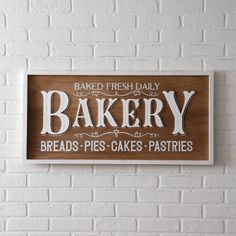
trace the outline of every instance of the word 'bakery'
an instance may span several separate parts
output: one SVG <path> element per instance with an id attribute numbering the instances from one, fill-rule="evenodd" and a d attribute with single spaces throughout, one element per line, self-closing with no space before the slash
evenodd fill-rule
<path id="1" fill-rule="evenodd" d="M 82 127 L 82 119 L 84 127 L 107 127 L 109 124 L 111 127 L 132 128 L 139 128 L 141 123 L 139 118 L 137 116 L 136 112 L 140 105 L 141 99 L 144 104 L 144 121 L 142 125 L 144 127 L 152 127 L 155 125 L 158 127 L 164 127 L 164 125 L 161 117 L 161 113 L 163 109 L 163 101 L 158 98 L 127 99 L 109 98 L 96 98 L 95 102 L 97 106 L 97 122 L 95 125 L 91 114 L 88 102 L 88 98 L 78 98 L 78 105 L 74 120 L 72 120 L 72 127 Z M 60 135 L 67 131 L 71 126 L 71 117 L 66 116 L 66 110 L 69 109 L 69 97 L 64 91 L 51 90 L 53 91 L 41 91 L 43 98 L 43 126 L 41 134 L 45 134 Z M 184 127 L 184 116 L 191 99 L 195 93 L 195 91 L 183 91 L 184 101 L 181 105 L 181 110 L 179 107 L 176 100 L 174 91 L 162 91 L 163 94 L 174 118 L 174 128 L 172 134 L 174 135 L 181 134 L 185 134 Z M 116 119 L 110 110 L 118 103 L 122 103 L 122 124 L 118 125 Z M 52 98 L 55 94 L 58 96 L 60 100 L 58 110 L 52 113 Z M 52 131 L 52 118 L 56 117 L 60 119 L 60 127 L 58 131 Z M 107 104 L 105 109 L 105 103 Z"/>

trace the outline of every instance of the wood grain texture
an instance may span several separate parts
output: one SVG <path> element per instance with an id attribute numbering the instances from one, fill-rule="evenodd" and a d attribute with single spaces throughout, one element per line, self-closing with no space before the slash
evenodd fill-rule
<path id="1" fill-rule="evenodd" d="M 63 75 L 30 75 L 28 78 L 28 105 L 27 146 L 27 159 L 61 159 L 65 160 L 72 159 L 90 160 L 88 159 L 101 160 L 199 160 L 209 160 L 209 155 L 209 76 L 196 75 L 192 76 L 186 75 L 169 76 L 165 75 L 161 76 L 97 76 Z M 141 122 L 141 128 L 128 128 L 129 132 L 133 133 L 138 132 L 151 132 L 158 133 L 159 137 L 155 139 L 151 139 L 146 136 L 142 138 L 131 138 L 124 134 L 120 134 L 117 139 L 112 135 L 105 135 L 100 138 L 92 138 L 84 137 L 79 139 L 73 136 L 79 132 L 97 132 L 100 134 L 107 132 L 111 132 L 116 128 L 109 126 L 102 128 L 87 128 L 83 127 L 77 128 L 70 127 L 68 131 L 62 135 L 41 135 L 43 120 L 43 99 L 40 91 L 58 90 L 66 92 L 70 98 L 69 108 L 65 112 L 71 119 L 71 124 L 74 120 L 78 106 L 78 97 L 73 96 L 75 82 L 81 83 L 98 82 L 102 83 L 113 82 L 121 82 L 160 83 L 158 93 L 158 97 L 164 103 L 164 107 L 161 113 L 161 117 L 164 124 L 163 128 L 156 127 L 148 128 L 142 128 L 144 113 L 144 106 L 143 101 L 137 111 L 137 116 Z M 150 152 L 146 149 L 139 152 L 114 152 L 108 149 L 102 152 L 95 152 L 89 151 L 85 152 L 81 150 L 77 152 L 40 152 L 40 140 L 48 141 L 49 140 L 56 140 L 61 141 L 65 140 L 78 141 L 82 143 L 86 140 L 104 140 L 107 144 L 114 140 L 127 140 L 142 141 L 143 146 L 148 145 L 149 140 L 161 141 L 164 140 L 172 140 L 176 141 L 191 140 L 193 143 L 193 152 Z M 185 114 L 184 121 L 184 128 L 187 132 L 186 135 L 179 135 L 173 136 L 172 133 L 174 125 L 174 118 L 162 92 L 171 90 L 175 91 L 178 104 L 183 104 L 183 91 L 197 91 L 192 99 Z M 122 104 L 119 100 L 112 108 L 111 112 L 120 127 L 122 121 Z M 97 106 L 95 96 L 90 95 L 86 97 L 90 100 L 88 103 L 95 125 L 97 121 Z M 52 110 L 57 110 L 59 101 L 56 95 L 53 99 L 53 106 Z M 53 129 L 57 130 L 60 122 L 56 117 L 53 121 Z M 136 96 L 130 95 L 123 98 L 145 98 L 145 95 Z M 122 94 L 130 91 L 118 91 Z M 92 91 L 82 91 L 85 93 Z M 105 97 L 99 95 L 98 98 Z M 117 129 L 122 130 L 119 126 Z"/>

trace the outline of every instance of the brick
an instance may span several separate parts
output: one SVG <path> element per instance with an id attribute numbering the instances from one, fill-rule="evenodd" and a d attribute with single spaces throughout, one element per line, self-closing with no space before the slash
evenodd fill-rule
<path id="1" fill-rule="evenodd" d="M 191 176 L 186 175 L 178 176 L 179 175 L 171 176 L 172 175 L 166 176 L 162 176 L 161 174 L 160 181 L 160 185 L 161 187 L 178 188 L 197 188 L 201 187 L 201 177 L 199 176 Z"/>
<path id="2" fill-rule="evenodd" d="M 28 1 L 26 0 L 21 0 L 17 1 L 13 0 L 9 0 L 5 1 L 6 0 L 0 0 L 0 8 L 2 12 L 18 12 L 16 13 L 22 12 L 26 12 L 28 9 Z"/>
<path id="3" fill-rule="evenodd" d="M 1 56 L 5 55 L 5 44 L 1 44 L 0 42 L 0 54 Z"/>
<path id="4" fill-rule="evenodd" d="M 117 232 L 122 231 L 135 231 L 136 229 L 135 219 L 119 218 L 102 218 L 100 219 L 95 220 L 95 230 L 99 232 L 113 231 Z"/>
<path id="5" fill-rule="evenodd" d="M 0 201 L 6 200 L 5 199 L 5 191 L 2 189 L 0 189 Z"/>
<path id="6" fill-rule="evenodd" d="M 161 11 L 164 12 L 182 13 L 191 12 L 201 12 L 203 8 L 203 1 L 201 0 L 196 1 L 194 0 L 166 0 L 161 2 Z"/>
<path id="7" fill-rule="evenodd" d="M 49 52 L 48 47 L 49 46 L 45 44 L 31 43 L 8 43 L 7 46 L 7 55 L 12 56 L 48 56 Z"/>
<path id="8" fill-rule="evenodd" d="M 2 73 L 1 75 L 0 73 L 0 86 L 2 86 L 6 85 L 6 74 Z M 5 49 L 4 48 L 4 50 L 5 50 Z"/>
<path id="9" fill-rule="evenodd" d="M 20 77 L 19 74 L 19 73 L 9 71 L 6 75 L 6 79 L 7 85 L 9 85 L 11 87 L 17 87 L 15 88 L 23 87 L 23 82 L 24 76 L 22 73 Z"/>
<path id="10" fill-rule="evenodd" d="M 180 20 L 178 15 L 168 14 L 155 14 L 151 13 L 153 14 L 146 14 L 140 15 L 138 19 L 138 23 L 139 27 L 155 27 L 161 29 L 167 27 L 179 27 L 180 25 Z"/>
<path id="11" fill-rule="evenodd" d="M 110 164 L 108 169 L 107 166 L 108 165 L 102 165 L 103 164 L 99 165 L 94 165 L 94 172 L 97 174 L 104 174 L 102 175 L 106 174 L 110 175 L 111 174 L 117 174 L 126 173 L 130 174 L 135 172 L 135 168 L 134 165 L 120 165 L 116 164 L 118 165 Z"/>
<path id="12" fill-rule="evenodd" d="M 6 112 L 6 103 L 4 101 L 0 101 L 0 114 L 5 114 Z"/>
<path id="13" fill-rule="evenodd" d="M 205 37 L 206 41 L 213 42 L 222 42 L 227 43 L 225 42 L 230 42 L 234 43 L 236 40 L 236 30 L 226 29 L 217 30 L 213 29 L 207 29 L 205 32 Z"/>
<path id="14" fill-rule="evenodd" d="M 226 147 L 223 145 L 220 145 L 216 146 L 218 152 L 216 156 L 218 159 L 218 157 L 222 157 L 222 156 L 226 157 L 224 158 L 229 160 L 234 158 L 232 158 L 233 156 L 233 150 L 229 149 L 226 145 Z M 228 156 L 224 156 L 225 155 L 226 155 Z"/>
<path id="15" fill-rule="evenodd" d="M 10 231 L 47 231 L 49 227 L 49 223 L 47 219 L 27 219 L 29 218 L 16 219 L 12 218 L 14 219 L 9 219 L 7 223 L 7 230 Z"/>
<path id="16" fill-rule="evenodd" d="M 223 222 L 220 220 L 215 220 L 197 219 L 191 219 L 193 220 L 184 219 L 183 222 L 183 230 L 184 232 L 193 233 L 198 233 L 196 232 L 205 233 L 222 233 L 223 231 Z"/>
<path id="17" fill-rule="evenodd" d="M 96 45 L 95 50 L 95 56 L 120 56 L 118 57 L 125 56 L 135 56 L 135 47 L 134 45 L 130 45 L 119 43 L 120 44 L 108 43 L 110 44 L 106 43 L 108 44 L 100 44 Z"/>
<path id="18" fill-rule="evenodd" d="M 92 199 L 92 191 L 88 189 L 65 189 L 62 188 L 58 189 L 52 189 L 50 192 L 50 199 L 53 201 L 58 202 L 71 202 L 71 201 L 75 202 L 79 201 L 86 202 L 90 202 Z"/>
<path id="19" fill-rule="evenodd" d="M 133 232 L 135 233 L 131 233 L 125 232 L 127 233 L 119 233 L 115 235 L 120 236 L 156 236 L 156 234 L 154 233 L 137 233 Z"/>
<path id="20" fill-rule="evenodd" d="M 178 220 L 166 219 L 165 220 L 159 219 L 141 219 L 139 222 L 139 230 L 140 232 L 144 231 L 151 232 L 162 232 L 160 233 L 167 232 L 178 232 L 179 230 L 179 222 Z"/>
<path id="21" fill-rule="evenodd" d="M 57 233 L 51 232 L 49 233 L 45 232 L 43 233 L 33 232 L 29 234 L 31 235 L 29 236 L 70 236 L 70 234 L 68 233 L 62 233 L 64 232 Z"/>
<path id="22" fill-rule="evenodd" d="M 227 54 L 231 56 L 235 56 L 236 54 L 236 44 L 233 43 L 231 44 L 232 43 L 228 44 L 227 49 Z"/>
<path id="23" fill-rule="evenodd" d="M 6 102 L 2 101 L 0 101 L 0 114 L 2 114 L 2 115 L 6 113 L 10 114 L 13 114 L 11 112 L 9 113 L 9 108 L 11 110 L 12 107 L 9 107 L 8 112 L 6 108 L 7 107 L 6 104 Z M 9 91 L 6 89 L 2 89 L 2 93 L 3 92 Z M 9 101 L 7 105 L 15 102 L 12 101 L 10 103 Z M 4 118 L 6 116 L 3 116 L 3 120 Z M 14 103 L 13 106 L 14 108 Z M 16 112 L 15 114 L 17 114 Z"/>
<path id="24" fill-rule="evenodd" d="M 68 233 L 62 233 L 64 232 L 57 233 L 51 232 L 49 233 L 45 232 L 43 233 L 33 232 L 29 234 L 31 235 L 29 236 L 70 236 L 70 234 Z"/>
<path id="25" fill-rule="evenodd" d="M 157 205 L 149 204 L 136 204 L 138 203 L 132 204 L 127 204 L 119 203 L 121 204 L 117 204 L 117 216 L 123 217 L 124 216 L 130 217 L 134 216 L 139 217 L 156 217 L 157 215 Z"/>
<path id="26" fill-rule="evenodd" d="M 73 41 L 78 42 L 113 42 L 115 38 L 115 34 L 113 30 L 109 29 L 104 29 L 98 28 L 100 29 L 74 29 L 73 36 Z"/>
<path id="27" fill-rule="evenodd" d="M 224 47 L 223 44 L 185 44 L 183 48 L 183 56 L 205 56 L 209 57 L 218 56 L 223 56 L 224 51 Z"/>
<path id="28" fill-rule="evenodd" d="M 236 216 L 236 206 L 234 205 L 206 205 L 204 208 L 205 217 L 216 218 L 235 218 Z"/>
<path id="29" fill-rule="evenodd" d="M 180 196 L 180 195 L 179 191 L 171 190 L 139 190 L 138 193 L 138 197 L 140 202 L 157 202 L 159 203 L 164 202 L 171 203 L 175 203 L 179 202 Z"/>
<path id="30" fill-rule="evenodd" d="M 86 71 L 91 70 L 100 71 L 104 71 L 108 70 L 109 71 L 114 70 L 114 61 L 113 59 L 105 58 L 73 58 L 73 64 L 72 66 L 73 70 L 84 70 Z"/>
<path id="31" fill-rule="evenodd" d="M 236 231 L 236 220 L 228 220 L 227 223 L 227 232 L 231 233 L 235 233 Z"/>
<path id="32" fill-rule="evenodd" d="M 158 58 L 166 56 L 179 56 L 180 52 L 180 48 L 178 44 L 172 43 L 161 43 L 157 44 L 143 44 L 139 45 L 138 52 L 138 56 L 147 57 L 158 57 Z"/>
<path id="33" fill-rule="evenodd" d="M 196 29 L 188 29 L 184 28 L 180 29 L 175 29 L 169 28 L 171 29 L 166 28 L 168 29 L 163 29 L 161 33 L 161 42 L 198 42 L 202 41 L 202 30 Z"/>
<path id="34" fill-rule="evenodd" d="M 166 205 L 168 204 L 162 204 L 160 208 L 160 216 L 163 217 L 173 217 L 175 218 L 182 217 L 186 218 L 185 217 L 189 218 L 196 217 L 201 217 L 201 206 L 195 205 L 181 205 L 183 204 L 176 205 L 172 204 Z"/>
<path id="35" fill-rule="evenodd" d="M 227 203 L 236 203 L 236 191 L 232 190 L 230 190 L 226 192 L 226 195 Z"/>
<path id="36" fill-rule="evenodd" d="M 92 230 L 92 220 L 90 219 L 52 219 L 51 223 L 51 227 L 53 231 L 81 231 Z"/>
<path id="37" fill-rule="evenodd" d="M 58 12 L 66 12 L 70 11 L 71 7 L 70 2 L 70 0 L 49 0 L 51 1 L 43 0 L 32 0 L 31 3 L 31 10 L 35 12 L 51 13 Z"/>
<path id="38" fill-rule="evenodd" d="M 4 220 L 0 220 L 0 231 L 3 231 L 5 227 Z"/>
<path id="39" fill-rule="evenodd" d="M 211 12 L 219 12 L 223 13 L 228 12 L 226 13 L 231 12 L 232 12 L 236 11 L 236 7 L 235 2 L 234 0 L 226 0 L 223 2 L 220 0 L 206 0 L 206 11 Z"/>
<path id="40" fill-rule="evenodd" d="M 119 29 L 117 32 L 117 40 L 121 42 L 157 42 L 159 38 L 159 33 L 156 29 L 152 30 L 154 29 Z"/>
<path id="41" fill-rule="evenodd" d="M 91 27 L 92 25 L 92 17 L 86 14 L 73 14 L 69 13 L 71 14 L 61 14 L 53 15 L 52 18 L 52 26 L 61 27 L 70 27 L 68 28 L 77 27 Z"/>
<path id="42" fill-rule="evenodd" d="M 225 83 L 226 81 L 226 86 L 229 85 L 231 85 L 229 87 L 235 86 L 236 84 L 236 80 L 235 79 L 236 73 L 234 72 L 229 72 L 226 74 Z"/>
<path id="43" fill-rule="evenodd" d="M 32 203 L 28 206 L 29 216 L 34 217 L 65 217 L 70 215 L 70 206 L 69 204 L 55 203 Z"/>
<path id="44" fill-rule="evenodd" d="M 227 27 L 234 28 L 236 28 L 236 15 L 234 14 L 230 14 L 229 16 L 228 14 L 227 23 Z"/>
<path id="45" fill-rule="evenodd" d="M 113 28 L 121 28 L 119 27 L 126 28 L 130 28 L 135 26 L 135 16 L 133 15 L 121 13 L 118 14 L 108 15 L 100 14 L 96 14 L 95 17 L 95 25 L 96 27 Z"/>
<path id="46" fill-rule="evenodd" d="M 48 201 L 48 191 L 45 189 L 30 189 L 24 188 L 26 189 L 19 189 L 16 188 L 12 189 L 8 189 L 7 192 L 7 200 L 13 202 L 30 202 L 39 201 L 43 202 L 44 201 Z"/>
<path id="47" fill-rule="evenodd" d="M 15 100 L 19 99 L 21 94 L 17 93 L 17 88 L 9 87 L 0 87 L 0 99 Z M 20 115 L 9 115 L 7 116 L 1 115 L 0 118 L 3 123 L 7 117 L 10 120 L 8 121 L 14 123 L 13 122 L 14 120 L 16 121 L 19 116 Z M 10 63 L 13 62 L 17 63 L 17 61 L 16 61 L 7 60 L 2 63 L 2 67 L 4 67 L 4 64 L 8 62 Z M 6 123 L 3 125 L 6 125 L 6 129 L 8 123 L 6 119 Z M 14 124 L 12 124 L 14 129 L 15 126 L 16 127 Z M 1 62 L 1 57 L 0 60 Z"/>
<path id="48" fill-rule="evenodd" d="M 0 60 L 0 68 L 3 70 L 11 70 L 13 67 L 15 70 L 19 70 L 22 69 L 20 70 L 26 69 L 26 60 L 24 58 L 20 58 L 19 56 L 19 58 L 15 57 L 14 58 L 10 57 L 1 57 Z M 6 88 L 5 91 L 8 90 L 14 90 L 11 88 Z M 20 94 L 15 94 L 14 97 L 18 97 L 19 95 Z M 3 89 L 0 88 L 2 91 Z M 1 98 L 1 94 L 0 96 Z"/>
<path id="49" fill-rule="evenodd" d="M 218 115 L 223 115 L 225 112 L 225 102 L 220 102 L 220 101 L 218 102 L 219 106 L 215 111 L 215 114 Z M 216 133 L 216 144 L 220 144 L 218 143 L 217 142 L 218 140 L 222 138 L 222 142 L 224 142 L 225 138 L 225 133 L 222 131 L 217 131 Z M 217 133 L 217 132 L 221 132 L 222 135 L 218 135 L 221 133 Z"/>
<path id="50" fill-rule="evenodd" d="M 150 71 L 159 69 L 158 68 L 158 64 L 157 60 L 151 59 L 118 59 L 117 62 L 117 68 L 118 70 L 122 70 L 129 71 L 127 70 L 134 71 L 146 71 L 150 70 Z"/>
<path id="51" fill-rule="evenodd" d="M 156 176 L 136 176 L 122 175 L 118 175 L 116 181 L 117 187 L 131 187 L 137 188 L 141 187 L 142 188 L 146 188 L 157 187 L 158 183 L 158 180 Z"/>
<path id="52" fill-rule="evenodd" d="M 81 176 L 75 175 L 73 178 L 73 186 L 76 187 L 111 187 L 113 186 L 113 176 L 106 176 L 88 175 L 83 175 L 85 176 L 79 175 Z"/>
<path id="53" fill-rule="evenodd" d="M 160 64 L 160 69 L 165 71 L 171 70 L 169 71 L 176 70 L 187 70 L 185 71 L 201 70 L 202 68 L 202 62 L 200 58 L 175 58 L 177 59 L 171 58 L 162 58 Z"/>
<path id="54" fill-rule="evenodd" d="M 236 112 L 232 109 L 233 107 L 236 103 L 234 102 L 229 102 L 228 104 L 227 102 L 225 109 L 225 113 L 228 115 L 234 115 Z"/>
<path id="55" fill-rule="evenodd" d="M 86 236 L 100 236 L 100 235 L 99 231 L 98 233 L 94 233 L 86 232 Z M 85 231 L 84 233 L 76 233 L 72 236 L 84 236 Z M 102 235 L 106 236 L 110 236 L 112 234 L 108 233 L 103 233 Z"/>
<path id="56" fill-rule="evenodd" d="M 0 160 L 0 173 L 4 171 L 5 169 L 5 161 L 4 160 Z"/>
<path id="57" fill-rule="evenodd" d="M 188 14 L 184 15 L 183 21 L 184 27 L 203 28 L 224 27 L 224 15 L 215 14 L 203 13 L 198 13 L 196 14 Z"/>
<path id="58" fill-rule="evenodd" d="M 233 70 L 234 70 L 236 65 L 236 60 L 232 59 L 207 59 L 204 61 L 205 65 L 205 69 L 208 70 L 217 70 L 221 71 L 224 70 L 222 71 L 228 70 L 226 71 Z"/>
<path id="59" fill-rule="evenodd" d="M 9 101 L 8 103 L 7 101 L 6 112 L 8 114 L 23 114 L 23 109 L 22 102 L 16 101 Z"/>
<path id="60" fill-rule="evenodd" d="M 224 86 L 217 86 L 216 89 L 217 94 L 216 95 L 216 100 L 219 101 L 225 101 L 226 99 L 226 95 L 224 94 L 226 91 L 226 87 Z"/>
<path id="61" fill-rule="evenodd" d="M 114 11 L 114 4 L 112 0 L 89 0 L 85 1 L 81 0 L 73 0 L 73 5 L 75 13 L 76 12 L 87 12 L 91 13 L 104 12 L 109 13 Z"/>
<path id="62" fill-rule="evenodd" d="M 179 173 L 179 166 L 171 166 L 165 165 L 167 166 L 153 165 L 138 165 L 137 170 L 138 173 L 150 175 L 148 174 L 152 173 L 154 175 L 165 174 L 170 173 L 174 174 L 172 173 Z"/>
<path id="63" fill-rule="evenodd" d="M 191 174 L 206 174 L 204 173 L 211 174 L 223 174 L 224 172 L 224 165 L 223 163 L 219 163 L 212 166 L 202 166 L 202 168 L 197 168 L 197 166 L 183 166 L 182 173 Z"/>
<path id="64" fill-rule="evenodd" d="M 7 133 L 6 137 L 7 143 L 12 144 L 20 144 L 22 141 L 23 132 L 17 131 L 9 130 Z M 16 167 L 18 168 L 16 169 L 18 169 L 20 165 Z"/>
<path id="65" fill-rule="evenodd" d="M 218 85 L 220 86 L 216 86 L 216 93 L 217 93 L 215 97 L 216 100 L 219 105 L 221 105 L 218 103 L 224 103 L 224 107 L 226 104 L 226 100 L 228 100 L 229 96 L 229 94 L 224 94 L 225 91 L 226 93 L 226 87 L 223 85 Z M 216 81 L 216 82 L 220 80 L 217 80 L 217 77 L 215 81 Z M 222 115 L 226 114 L 224 113 L 222 114 L 220 115 Z M 221 107 L 220 111 L 222 109 Z M 224 111 L 225 113 L 225 108 Z M 221 73 L 223 73 L 222 71 Z M 217 72 L 216 73 L 217 75 Z"/>
<path id="66" fill-rule="evenodd" d="M 236 177 L 234 176 L 222 176 L 218 175 L 220 176 L 206 176 L 205 179 L 205 187 L 208 188 L 236 188 Z"/>
<path id="67" fill-rule="evenodd" d="M 226 135 L 226 142 L 229 144 L 235 144 L 236 142 L 236 131 L 228 131 Z M 234 172 L 236 172 L 236 169 L 234 162 L 233 164 L 232 162 L 233 166 L 234 167 L 231 167 L 228 165 L 230 171 L 233 170 L 235 170 Z M 227 112 L 229 115 L 231 111 L 231 107 L 230 106 L 234 105 L 231 102 L 229 108 L 228 106 L 227 108 Z M 233 89 L 229 90 L 230 93 L 232 91 L 233 96 L 232 97 L 233 100 L 235 96 L 234 97 L 235 93 L 234 94 L 232 90 L 235 88 L 231 88 Z"/>
<path id="68" fill-rule="evenodd" d="M 0 44 L 0 54 L 1 56 L 5 55 L 5 45 L 4 44 Z"/>
<path id="69" fill-rule="evenodd" d="M 25 204 L 5 203 L 0 203 L 0 216 L 5 217 L 15 217 L 26 216 L 26 206 Z"/>
<path id="70" fill-rule="evenodd" d="M 46 186 L 51 187 L 69 187 L 70 185 L 70 176 L 68 175 L 39 175 L 33 174 L 29 176 L 29 185 L 32 187 L 42 187 Z"/>
<path id="71" fill-rule="evenodd" d="M 3 231 L 4 229 L 4 220 L 1 219 L 0 222 L 0 231 Z"/>
<path id="72" fill-rule="evenodd" d="M 5 25 L 5 18 L 4 14 L 0 14 L 0 27 L 4 27 Z"/>
<path id="73" fill-rule="evenodd" d="M 27 236 L 26 233 L 6 233 L 8 232 L 4 233 L 5 232 L 1 233 L 0 231 L 0 236 Z"/>
<path id="74" fill-rule="evenodd" d="M 77 204 L 74 204 L 73 207 L 73 216 L 84 217 L 97 217 L 110 216 L 110 217 L 114 216 L 114 205 L 112 204 L 94 203 L 81 203 Z"/>
<path id="75" fill-rule="evenodd" d="M 7 159 L 11 158 L 13 159 L 18 158 L 22 158 L 22 145 L 13 144 L 9 145 L 8 144 L 6 145 L 2 145 L 0 151 L 0 159 L 4 159 L 8 158 Z"/>
<path id="76" fill-rule="evenodd" d="M 29 36 L 31 41 L 38 42 L 38 41 L 45 42 L 53 41 L 54 42 L 67 42 L 71 40 L 70 32 L 68 29 L 52 28 L 45 28 L 43 29 L 35 29 L 29 30 Z"/>
<path id="77" fill-rule="evenodd" d="M 6 141 L 6 136 L 5 131 L 0 131 L 0 143 L 5 143 Z"/>
<path id="78" fill-rule="evenodd" d="M 24 175 L 13 175 L 3 174 L 5 175 L 0 175 L 0 186 L 3 187 L 22 187 L 26 186 L 26 176 Z"/>
<path id="79" fill-rule="evenodd" d="M 15 14 L 7 14 L 7 25 L 11 27 L 41 27 L 48 26 L 49 21 L 47 15 L 40 15 L 29 13 L 25 14 L 19 14 L 13 13 Z"/>
<path id="80" fill-rule="evenodd" d="M 66 165 L 52 165 L 51 168 L 51 172 L 54 173 L 58 173 L 81 174 L 91 174 L 92 172 L 92 165 L 78 165 L 68 164 Z"/>
<path id="81" fill-rule="evenodd" d="M 0 160 L 0 173 L 3 172 L 4 172 L 5 168 L 5 161 L 4 160 Z"/>
<path id="82" fill-rule="evenodd" d="M 6 169 L 7 172 L 12 173 L 43 173 L 48 172 L 48 165 L 42 165 L 26 164 L 21 161 L 23 160 L 7 160 Z M 15 133 L 14 130 L 13 133 Z M 9 139 L 8 142 L 10 141 Z"/>
<path id="83" fill-rule="evenodd" d="M 29 61 L 29 69 L 32 70 L 70 70 L 71 64 L 70 59 L 64 58 L 47 58 L 41 59 L 35 58 L 31 58 Z"/>
<path id="84" fill-rule="evenodd" d="M 118 0 L 117 3 L 118 8 L 118 12 L 131 12 L 140 13 L 147 12 L 145 13 L 153 12 L 157 12 L 158 8 L 157 7 L 157 2 L 154 0 L 149 0 L 148 2 L 144 0 L 128 0 L 130 1 L 122 0 Z"/>
<path id="85" fill-rule="evenodd" d="M 186 203 L 222 203 L 223 201 L 223 191 L 213 190 L 184 190 L 183 193 L 183 202 Z"/>
<path id="86" fill-rule="evenodd" d="M 91 45 L 85 44 L 54 44 L 53 47 L 52 52 L 53 56 L 66 56 L 70 57 L 73 56 L 77 57 L 82 56 L 92 56 L 93 52 L 93 49 Z"/>
<path id="87" fill-rule="evenodd" d="M 102 202 L 134 202 L 135 200 L 135 191 L 133 190 L 115 189 L 96 189 L 95 192 L 95 201 Z"/>
<path id="88" fill-rule="evenodd" d="M 0 190 L 0 202 L 4 201 L 5 199 L 5 190 L 1 189 Z"/>
<path id="89" fill-rule="evenodd" d="M 1 37 L 0 36 L 0 41 L 7 42 L 13 41 L 17 42 L 22 41 L 26 41 L 27 39 L 27 34 L 25 30 L 23 29 L 14 29 L 10 28 L 12 29 L 0 29 L 0 33 Z"/>

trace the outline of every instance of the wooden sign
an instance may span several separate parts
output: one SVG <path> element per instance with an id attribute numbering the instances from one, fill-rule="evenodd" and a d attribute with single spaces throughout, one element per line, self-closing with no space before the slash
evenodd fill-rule
<path id="1" fill-rule="evenodd" d="M 130 74 L 94 75 L 90 74 L 86 75 L 59 74 L 28 74 L 25 85 L 25 126 L 26 132 L 25 139 L 26 143 L 24 153 L 26 160 L 38 163 L 128 163 L 151 164 L 213 164 L 213 77 L 211 73 L 182 73 L 142 74 L 134 75 Z"/>

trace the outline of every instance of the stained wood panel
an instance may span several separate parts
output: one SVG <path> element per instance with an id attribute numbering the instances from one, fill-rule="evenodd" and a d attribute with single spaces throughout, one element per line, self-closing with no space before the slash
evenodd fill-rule
<path id="1" fill-rule="evenodd" d="M 108 75 L 104 76 L 88 75 L 29 75 L 27 83 L 28 87 L 27 91 L 28 95 L 27 108 L 27 160 L 151 160 L 174 160 L 209 160 L 209 155 L 209 75 L 154 75 L 149 76 L 143 75 L 136 76 L 126 75 Z M 65 133 L 58 135 L 46 134 L 42 135 L 41 133 L 43 126 L 43 97 L 40 91 L 61 91 L 67 94 L 69 101 L 68 107 L 63 113 L 69 117 L 70 121 L 70 127 Z M 174 128 L 175 118 L 165 97 L 162 91 L 174 91 L 179 110 L 182 108 L 184 101 L 183 91 L 196 91 L 188 105 L 184 116 L 184 125 L 185 135 L 173 135 L 172 133 Z M 165 127 L 157 127 L 152 116 L 152 121 L 153 127 L 143 127 L 145 115 L 145 105 L 143 99 L 159 98 L 163 104 L 163 108 L 159 115 Z M 106 127 L 96 127 L 98 119 L 98 107 L 96 99 L 101 99 L 106 98 L 104 109 L 108 106 L 108 98 L 117 98 L 117 102 L 109 110 L 118 126 L 113 128 L 105 118 Z M 121 99 L 139 99 L 140 106 L 136 109 L 132 101 L 130 104 L 130 111 L 135 109 L 135 115 L 140 121 L 140 127 L 130 128 L 122 128 L 123 118 L 123 105 Z M 79 104 L 79 99 L 84 99 L 88 99 L 88 107 L 94 127 L 84 127 L 84 119 L 80 119 L 80 127 L 73 127 Z M 75 142 L 78 149 L 77 151 L 66 151 L 62 148 L 53 150 L 49 146 L 48 151 L 42 151 L 42 143 L 52 143 L 58 145 Z M 54 94 L 52 98 L 52 105 L 51 112 L 57 111 L 61 101 L 58 95 Z M 57 116 L 52 118 L 52 128 L 55 132 L 59 129 L 61 122 Z M 179 150 L 180 146 L 185 143 L 185 150 L 187 142 L 192 142 L 192 150 L 188 151 Z M 79 90 L 75 90 L 75 82 L 84 87 Z M 130 88 L 126 89 L 120 85 L 129 83 Z M 157 108 L 154 102 L 151 109 L 153 113 Z M 90 141 L 91 147 L 85 147 Z M 103 85 L 102 90 L 96 85 Z M 134 119 L 130 119 L 130 124 L 133 124 Z M 85 85 L 94 85 L 94 87 L 90 87 Z M 151 147 L 155 142 L 155 148 Z"/>

